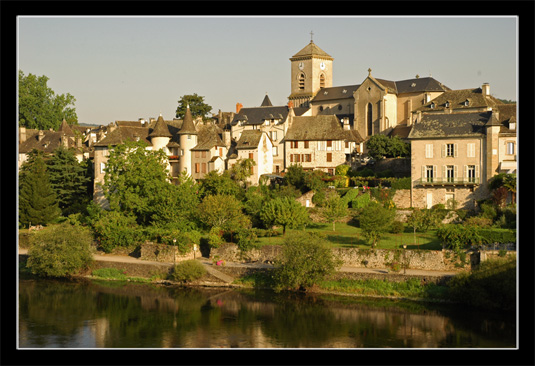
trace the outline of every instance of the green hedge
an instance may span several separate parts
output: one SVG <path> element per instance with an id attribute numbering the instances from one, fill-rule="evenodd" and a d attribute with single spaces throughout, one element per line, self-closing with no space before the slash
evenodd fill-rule
<path id="1" fill-rule="evenodd" d="M 496 243 L 501 244 L 516 243 L 516 230 L 512 230 L 488 229 L 483 228 L 478 230 L 480 235 L 483 239 L 485 243 L 491 244 Z"/>

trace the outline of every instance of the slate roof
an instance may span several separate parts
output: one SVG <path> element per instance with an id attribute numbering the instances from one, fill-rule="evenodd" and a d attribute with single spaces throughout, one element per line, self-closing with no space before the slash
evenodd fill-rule
<path id="1" fill-rule="evenodd" d="M 259 125 L 263 124 L 266 119 L 279 119 L 286 120 L 289 110 L 288 106 L 265 106 L 261 107 L 241 108 L 239 113 L 234 115 L 231 125 L 236 125 L 240 121 L 245 120 L 245 125 Z M 295 115 L 301 115 L 309 109 L 304 107 L 300 107 L 298 108 L 293 108 Z"/>
<path id="2" fill-rule="evenodd" d="M 317 115 L 319 116 L 294 117 L 292 122 L 285 136 L 285 140 L 295 140 L 300 141 L 313 140 L 317 141 L 334 140 L 363 141 L 358 132 L 355 134 L 356 130 L 345 130 L 343 129 L 339 120 L 335 115 Z"/>
<path id="3" fill-rule="evenodd" d="M 112 132 L 108 132 L 107 136 L 98 142 L 93 145 L 96 146 L 103 146 L 105 147 L 110 145 L 113 146 L 126 142 L 127 140 L 134 141 L 138 138 L 143 141 L 152 146 L 149 136 L 150 129 L 146 127 L 124 127 L 118 126 Z"/>
<path id="4" fill-rule="evenodd" d="M 192 151 L 199 150 L 209 150 L 216 146 L 226 146 L 223 142 L 221 137 L 223 130 L 219 126 L 212 124 L 208 124 L 204 125 L 199 125 L 198 138 L 198 142 L 196 146 L 190 150 Z"/>
<path id="5" fill-rule="evenodd" d="M 328 54 L 320 48 L 311 40 L 309 44 L 307 45 L 292 57 L 292 58 L 289 59 L 292 60 L 300 58 L 305 58 L 314 56 L 318 56 L 324 58 L 333 60 L 333 58 Z"/>
<path id="6" fill-rule="evenodd" d="M 450 102 L 450 108 L 458 110 L 466 109 L 496 107 L 504 104 L 496 98 L 490 95 L 487 96 L 483 95 L 481 88 L 471 89 L 449 90 L 415 110 L 416 111 L 426 112 L 431 111 L 444 111 L 446 108 L 446 102 Z M 465 107 L 464 102 L 468 99 L 469 101 L 469 105 Z M 431 108 L 431 104 L 435 103 L 435 108 Z"/>
<path id="7" fill-rule="evenodd" d="M 421 121 L 414 124 L 408 136 L 409 139 L 424 139 L 460 137 L 480 137 L 486 133 L 486 125 L 490 118 L 492 113 L 492 112 L 459 113 L 430 114 L 423 114 Z"/>
<path id="8" fill-rule="evenodd" d="M 172 135 L 169 131 L 167 124 L 164 120 L 162 116 L 163 115 L 160 115 L 157 120 L 149 135 L 149 137 L 172 137 Z"/>
<path id="9" fill-rule="evenodd" d="M 241 134 L 241 135 L 235 147 L 237 149 L 253 149 L 258 147 L 262 135 L 262 131 L 260 130 L 244 130 Z"/>
<path id="10" fill-rule="evenodd" d="M 444 85 L 432 77 L 416 78 L 398 81 L 394 81 L 383 79 L 375 78 L 370 75 L 370 78 L 374 80 L 383 86 L 387 88 L 390 93 L 400 94 L 407 93 L 430 92 L 443 92 L 451 90 L 450 88 Z"/>
<path id="11" fill-rule="evenodd" d="M 360 85 L 351 85 L 347 86 L 343 86 L 323 88 L 320 90 L 318 92 L 311 102 L 319 102 L 336 99 L 353 98 L 353 93 L 357 90 Z"/>
<path id="12" fill-rule="evenodd" d="M 187 107 L 182 125 L 180 131 L 177 133 L 182 134 L 197 134 L 197 131 L 194 124 L 192 115 L 189 106 L 187 106 Z"/>
<path id="13" fill-rule="evenodd" d="M 263 101 L 261 105 L 263 107 L 269 106 L 273 106 L 267 94 L 265 95 L 267 96 L 265 96 Z"/>
<path id="14" fill-rule="evenodd" d="M 396 125 L 389 134 L 390 138 L 391 137 L 397 136 L 402 139 L 407 139 L 413 126 L 401 125 Z"/>

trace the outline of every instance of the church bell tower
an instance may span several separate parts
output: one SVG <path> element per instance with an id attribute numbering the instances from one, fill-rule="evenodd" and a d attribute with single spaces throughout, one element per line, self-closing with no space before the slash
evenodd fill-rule
<path id="1" fill-rule="evenodd" d="M 332 74 L 333 58 L 317 46 L 311 38 L 310 43 L 292 57 L 290 58 L 291 64 L 291 93 L 288 99 L 292 102 L 295 107 L 308 107 L 310 102 L 321 88 L 332 87 Z"/>

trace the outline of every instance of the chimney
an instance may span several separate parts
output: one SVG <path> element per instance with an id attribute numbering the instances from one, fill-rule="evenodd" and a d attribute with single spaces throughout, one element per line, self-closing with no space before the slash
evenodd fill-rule
<path id="1" fill-rule="evenodd" d="M 24 127 L 20 127 L 19 130 L 19 144 L 25 142 L 26 138 L 26 128 Z"/>
<path id="2" fill-rule="evenodd" d="M 483 96 L 490 96 L 490 87 L 489 83 L 483 83 L 482 88 L 482 92 Z"/>
<path id="3" fill-rule="evenodd" d="M 291 109 L 293 108 L 293 101 L 289 101 L 288 104 L 288 108 Z"/>
<path id="4" fill-rule="evenodd" d="M 238 114 L 243 106 L 241 103 L 237 103 L 236 106 L 236 114 Z"/>

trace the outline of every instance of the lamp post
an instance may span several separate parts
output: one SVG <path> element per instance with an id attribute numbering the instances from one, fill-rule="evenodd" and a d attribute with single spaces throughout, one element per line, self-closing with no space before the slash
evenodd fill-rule
<path id="1" fill-rule="evenodd" d="M 404 253 L 404 276 L 406 273 L 407 264 L 406 257 L 406 249 L 407 245 L 405 244 L 403 245 Z"/>

